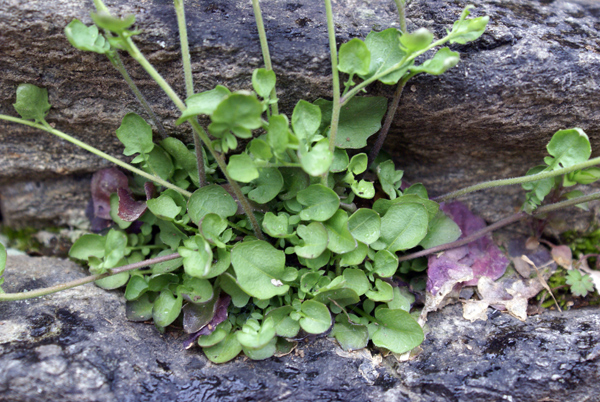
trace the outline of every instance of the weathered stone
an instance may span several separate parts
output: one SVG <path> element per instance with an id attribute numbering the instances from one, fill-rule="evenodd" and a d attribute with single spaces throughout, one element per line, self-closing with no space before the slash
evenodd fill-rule
<path id="1" fill-rule="evenodd" d="M 430 315 L 428 325 L 431 330 L 422 346 L 423 352 L 413 361 L 398 364 L 391 356 L 382 360 L 377 351 L 345 353 L 331 340 L 322 338 L 301 346 L 291 355 L 259 361 L 252 361 L 239 357 L 229 363 L 218 365 L 210 363 L 198 349 L 182 350 L 182 333 L 171 329 L 161 336 L 151 324 L 126 322 L 122 294 L 118 291 L 106 292 L 90 284 L 53 295 L 26 301 L 0 303 L 0 393 L 3 401 L 59 400 L 64 401 L 158 401 L 165 400 L 240 401 L 335 401 L 484 401 L 595 400 L 600 390 L 598 375 L 600 368 L 600 315 L 597 309 L 583 309 L 562 313 L 548 312 L 532 317 L 525 323 L 500 312 L 490 312 L 488 321 L 471 323 L 463 320 L 460 305 L 451 306 Z M 21 256 L 9 258 L 4 289 L 12 292 L 42 287 L 84 276 L 79 266 L 64 260 Z"/>
<path id="2" fill-rule="evenodd" d="M 600 144 L 600 115 L 594 103 L 600 84 L 600 36 L 598 28 L 599 4 L 591 0 L 562 0 L 533 2 L 522 0 L 475 0 L 474 15 L 490 15 L 489 30 L 474 44 L 452 47 L 461 52 L 462 60 L 458 67 L 440 77 L 418 76 L 408 84 L 386 148 L 397 158 L 409 181 L 423 181 L 434 195 L 483 180 L 520 175 L 541 160 L 547 140 L 559 128 L 579 126 L 587 131 L 596 149 Z M 0 84 L 0 112 L 11 114 L 17 84 L 27 82 L 48 88 L 53 106 L 48 119 L 55 126 L 117 156 L 121 148 L 113 133 L 128 110 L 144 114 L 117 73 L 103 56 L 74 50 L 65 39 L 62 28 L 74 17 L 89 23 L 90 2 L 4 0 L 0 16 L 0 69 L 4 72 Z M 262 5 L 273 60 L 278 76 L 282 109 L 289 113 L 298 98 L 311 100 L 330 94 L 328 51 L 323 3 L 276 0 Z M 196 91 L 209 89 L 220 83 L 234 89 L 249 89 L 251 69 L 263 64 L 250 2 L 206 1 L 186 7 Z M 51 136 L 26 127 L 0 122 L 0 182 L 39 180 L 57 175 L 92 172 L 107 163 Z M 169 1 L 139 3 L 117 0 L 106 3 L 118 14 L 135 13 L 142 33 L 136 40 L 143 52 L 180 94 L 184 93 L 174 11 Z M 394 3 L 347 0 L 335 2 L 338 43 L 366 35 L 369 30 L 397 26 Z M 467 1 L 443 2 L 428 0 L 411 3 L 407 11 L 410 30 L 423 26 L 432 29 L 439 38 L 457 17 Z M 125 57 L 127 67 L 170 133 L 185 137 L 185 129 L 176 128 L 173 123 L 178 113 L 140 67 Z M 470 197 L 473 208 L 491 221 L 513 210 L 521 201 L 518 189 L 503 189 L 494 191 L 485 205 L 482 196 Z M 369 92 L 391 95 L 393 88 L 376 85 Z"/>

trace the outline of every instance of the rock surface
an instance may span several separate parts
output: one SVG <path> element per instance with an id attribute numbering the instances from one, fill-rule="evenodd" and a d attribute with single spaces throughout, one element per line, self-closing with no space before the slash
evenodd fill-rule
<path id="1" fill-rule="evenodd" d="M 407 87 L 386 148 L 395 156 L 410 181 L 423 181 L 434 195 L 483 180 L 520 175 L 540 161 L 551 134 L 561 128 L 579 126 L 587 131 L 596 149 L 600 144 L 600 113 L 593 101 L 600 87 L 600 5 L 592 0 L 547 0 L 536 2 L 521 0 L 474 0 L 474 15 L 490 15 L 489 30 L 474 44 L 454 47 L 463 57 L 458 67 L 441 77 L 416 77 Z M 74 17 L 89 23 L 90 2 L 73 2 L 65 0 L 4 0 L 0 18 L 0 69 L 4 72 L 0 84 L 0 113 L 13 114 L 14 91 L 19 83 L 27 82 L 48 88 L 53 106 L 48 119 L 57 127 L 117 156 L 121 148 L 113 134 L 125 112 L 142 112 L 118 74 L 102 56 L 73 50 L 65 39 L 63 29 Z M 312 100 L 329 94 L 330 88 L 324 8 L 322 3 L 275 0 L 262 5 L 274 65 L 279 77 L 279 93 L 283 110 L 289 113 L 298 98 Z M 234 89 L 249 89 L 251 69 L 262 65 L 250 2 L 225 1 L 203 1 L 188 5 L 187 12 L 196 92 L 222 84 Z M 32 184 L 46 185 L 45 178 L 88 173 L 107 165 L 104 161 L 47 134 L 17 125 L 0 122 L 0 183 L 23 182 L 22 189 Z M 138 2 L 115 0 L 106 3 L 117 14 L 135 13 L 142 32 L 137 41 L 143 52 L 179 93 L 183 93 L 175 17 L 169 1 Z M 397 25 L 393 1 L 339 0 L 335 5 L 338 43 L 366 35 L 371 30 Z M 444 2 L 427 0 L 411 2 L 407 12 L 409 30 L 427 26 L 438 36 L 457 18 L 467 1 Z M 172 124 L 178 114 L 141 69 L 125 57 L 126 66 L 172 135 L 186 136 Z M 492 221 L 511 211 L 521 202 L 519 189 L 501 189 L 484 198 L 478 195 L 469 197 L 475 210 Z M 1 209 L 10 214 L 8 191 L 0 185 Z M 393 88 L 374 86 L 369 92 L 391 96 Z M 34 211 L 13 224 L 28 225 L 37 219 Z M 60 206 L 54 209 L 55 222 L 67 221 Z"/>
<path id="2" fill-rule="evenodd" d="M 488 321 L 471 323 L 463 320 L 459 306 L 451 306 L 429 316 L 431 331 L 423 345 L 423 351 L 413 362 L 396 363 L 389 357 L 382 360 L 377 351 L 345 353 L 328 338 L 301 345 L 292 355 L 255 362 L 240 357 L 227 364 L 213 365 L 197 350 L 182 350 L 180 333 L 171 329 L 161 336 L 152 325 L 126 322 L 122 295 L 119 291 L 106 292 L 90 284 L 53 295 L 27 301 L 0 303 L 0 394 L 3 401 L 34 401 L 45 400 L 78 401 L 198 401 L 355 401 L 524 401 L 595 400 L 600 390 L 598 375 L 600 368 L 600 315 L 595 308 L 560 313 L 548 312 L 531 318 L 525 323 L 497 312 L 491 313 Z M 42 287 L 84 276 L 82 269 L 66 260 L 20 256 L 9 258 L 4 289 L 12 292 Z"/>

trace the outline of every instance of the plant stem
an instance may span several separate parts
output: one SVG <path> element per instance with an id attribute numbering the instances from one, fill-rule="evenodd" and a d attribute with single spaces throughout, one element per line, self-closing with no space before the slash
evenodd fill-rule
<path id="1" fill-rule="evenodd" d="M 400 26 L 400 30 L 402 33 L 406 33 L 407 31 L 405 14 L 406 0 L 395 0 L 395 2 L 397 6 L 398 13 Z"/>
<path id="2" fill-rule="evenodd" d="M 532 216 L 537 217 L 553 211 L 583 203 L 595 200 L 600 199 L 600 192 L 596 192 L 591 194 L 552 204 L 540 207 L 534 211 L 533 215 L 529 215 L 524 212 L 517 213 L 492 224 L 462 239 L 449 243 L 441 245 L 417 252 L 405 255 L 399 258 L 399 262 L 410 260 L 458 247 L 468 244 L 491 232 L 508 225 Z"/>
<path id="3" fill-rule="evenodd" d="M 44 120 L 41 124 L 19 118 L 0 114 L 0 119 L 18 123 L 46 131 L 57 136 L 82 148 L 115 164 L 123 168 L 148 179 L 163 186 L 174 190 L 187 197 L 191 197 L 191 193 L 172 184 L 156 176 L 152 175 L 95 148 L 65 133 L 53 128 Z"/>
<path id="4" fill-rule="evenodd" d="M 414 59 L 430 50 L 447 42 L 451 37 L 449 35 L 431 44 L 426 48 L 416 52 L 410 54 L 409 56 L 382 72 L 377 73 L 357 85 L 344 96 L 340 101 L 341 106 L 343 106 L 353 97 L 364 88 L 373 82 L 399 69 L 404 65 L 411 62 Z"/>
<path id="5" fill-rule="evenodd" d="M 188 98 L 194 94 L 193 79 L 187 32 L 187 30 L 183 0 L 174 0 L 174 5 L 176 13 L 180 38 L 180 43 L 184 73 L 186 92 L 186 97 Z M 196 152 L 196 161 L 199 177 L 199 187 L 203 187 L 207 184 L 204 159 L 202 151 L 202 143 L 196 130 L 193 130 L 192 137 L 193 135 L 194 145 Z"/>
<path id="6" fill-rule="evenodd" d="M 145 267 L 150 265 L 175 259 L 181 257 L 178 252 L 164 256 L 158 257 L 151 259 L 115 268 L 104 274 L 93 275 L 78 279 L 51 287 L 24 292 L 14 293 L 0 293 L 0 301 L 11 301 L 28 299 L 47 295 L 72 288 L 88 283 L 124 272 Z"/>
<path id="7" fill-rule="evenodd" d="M 495 180 L 481 183 L 463 188 L 431 199 L 437 201 L 445 201 L 459 197 L 466 194 L 484 189 L 509 185 L 519 184 L 532 182 L 544 179 L 558 176 L 582 169 L 600 164 L 600 156 L 589 160 L 569 167 L 557 169 L 553 171 L 537 173 L 537 174 L 518 177 L 514 178 Z"/>
<path id="8" fill-rule="evenodd" d="M 337 48 L 335 34 L 335 30 L 331 0 L 325 0 L 327 24 L 332 72 L 333 96 L 332 115 L 331 120 L 329 140 L 329 149 L 332 154 L 335 149 L 335 144 L 338 126 L 339 125 L 340 107 L 341 109 L 340 100 L 340 91 L 339 74 L 337 64 Z"/>
<path id="9" fill-rule="evenodd" d="M 256 237 L 262 240 L 264 237 L 248 201 L 238 185 L 228 174 L 226 170 L 226 165 L 221 155 L 212 147 L 210 139 L 205 131 L 196 120 L 188 120 L 200 138 L 214 157 L 223 173 L 237 197 L 244 211 L 247 215 L 253 227 Z M 130 38 L 126 38 L 127 50 L 133 59 L 138 62 L 157 83 L 165 93 L 173 102 L 180 111 L 184 111 L 186 106 L 173 89 L 147 60 Z M 197 149 L 196 152 L 201 152 L 201 149 Z"/>
<path id="10" fill-rule="evenodd" d="M 377 157 L 384 143 L 398 108 L 403 90 L 407 82 L 412 76 L 410 74 L 403 77 L 398 84 L 392 101 L 388 108 L 386 118 L 383 126 L 378 135 L 375 143 L 368 156 L 368 166 L 370 166 Z M 403 0 L 396 0 L 399 1 Z"/>
<path id="11" fill-rule="evenodd" d="M 262 13 L 260 7 L 259 0 L 252 0 L 253 9 L 257 26 L 263 58 L 266 70 L 273 70 L 268 45 L 264 23 L 262 17 Z M 277 101 L 271 105 L 271 110 L 273 116 L 278 114 L 278 106 Z M 273 88 L 270 95 L 270 99 L 277 99 L 276 88 Z"/>
<path id="12" fill-rule="evenodd" d="M 158 118 L 144 96 L 139 89 L 128 73 L 120 57 L 116 51 L 114 54 L 107 53 L 107 57 L 108 57 L 111 63 L 121 74 L 133 93 L 157 128 L 159 132 L 161 139 L 163 139 L 167 137 L 166 131 Z"/>

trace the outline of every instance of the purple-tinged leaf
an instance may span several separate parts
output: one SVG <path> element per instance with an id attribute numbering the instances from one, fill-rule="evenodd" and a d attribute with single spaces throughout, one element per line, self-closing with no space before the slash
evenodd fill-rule
<path id="1" fill-rule="evenodd" d="M 191 334 L 188 339 L 185 340 L 183 345 L 186 350 L 193 346 L 198 337 L 205 335 L 210 335 L 220 323 L 226 320 L 228 316 L 228 312 L 227 311 L 231 300 L 230 296 L 223 292 L 222 292 L 217 300 L 213 305 L 213 310 L 212 318 L 207 322 L 196 332 Z M 184 307 L 184 329 L 188 332 L 186 328 L 185 329 L 186 311 Z M 186 307 L 194 304 L 190 302 Z"/>
<path id="2" fill-rule="evenodd" d="M 119 201 L 118 216 L 122 219 L 127 222 L 131 222 L 135 221 L 146 211 L 147 207 L 145 201 L 137 201 L 133 198 L 133 194 L 129 188 L 120 188 L 117 190 Z"/>
<path id="3" fill-rule="evenodd" d="M 95 217 L 110 220 L 110 196 L 112 193 L 116 193 L 119 188 L 128 188 L 128 180 L 124 173 L 115 167 L 111 168 L 103 169 L 97 172 L 92 176 L 91 187 L 93 205 Z"/>
<path id="4" fill-rule="evenodd" d="M 94 204 L 91 198 L 85 212 L 86 216 L 90 222 L 90 231 L 94 233 L 99 233 L 108 228 L 113 224 L 112 220 L 110 220 L 99 218 L 94 215 Z"/>
<path id="5" fill-rule="evenodd" d="M 151 182 L 145 182 L 144 185 L 144 189 L 146 196 L 146 200 L 149 200 L 156 197 L 157 192 L 156 190 L 156 186 Z"/>
<path id="6" fill-rule="evenodd" d="M 490 234 L 464 246 L 446 251 L 439 256 L 435 255 L 429 257 L 427 291 L 435 295 L 439 293 L 441 289 L 453 288 L 461 282 L 461 286 L 476 286 L 480 278 L 485 277 L 495 281 L 504 274 L 509 261 L 493 242 Z M 461 239 L 486 227 L 485 221 L 471 212 L 465 205 L 459 202 L 454 202 L 449 204 L 441 204 L 440 208 L 456 222 L 462 232 Z M 457 280 L 469 276 L 467 272 L 471 273 L 469 280 L 457 282 Z"/>

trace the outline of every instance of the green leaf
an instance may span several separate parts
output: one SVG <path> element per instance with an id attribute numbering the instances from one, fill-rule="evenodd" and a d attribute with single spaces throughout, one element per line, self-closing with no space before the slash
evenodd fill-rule
<path id="1" fill-rule="evenodd" d="M 200 226 L 203 237 L 210 243 L 216 245 L 220 248 L 224 248 L 225 244 L 221 240 L 219 237 L 228 227 L 227 221 L 216 214 L 210 214 L 206 215 L 203 219 Z"/>
<path id="2" fill-rule="evenodd" d="M 276 82 L 276 76 L 273 70 L 267 70 L 263 68 L 259 68 L 254 70 L 252 76 L 252 84 L 255 91 L 258 95 L 265 99 L 269 98 L 271 91 L 275 88 Z"/>
<path id="3" fill-rule="evenodd" d="M 301 309 L 302 318 L 300 318 L 299 323 L 302 329 L 308 333 L 313 334 L 319 334 L 328 330 L 331 326 L 331 316 L 328 308 L 322 303 L 312 300 L 302 302 Z"/>
<path id="4" fill-rule="evenodd" d="M 412 33 L 407 32 L 402 34 L 399 40 L 402 45 L 409 53 L 413 53 L 427 48 L 431 43 L 433 39 L 433 34 L 428 29 L 424 28 L 420 28 Z"/>
<path id="5" fill-rule="evenodd" d="M 286 294 L 290 286 L 280 283 L 285 273 L 285 253 L 277 249 L 270 244 L 264 241 L 257 240 L 248 242 L 238 243 L 234 246 L 231 252 L 231 260 L 240 287 L 247 293 L 252 296 L 262 300 L 268 299 L 274 296 Z"/>
<path id="6" fill-rule="evenodd" d="M 221 186 L 213 184 L 200 188 L 193 193 L 188 202 L 188 213 L 193 223 L 199 223 L 208 213 L 214 213 L 225 219 L 236 214 L 238 208 L 237 204 L 231 195 Z"/>
<path id="7" fill-rule="evenodd" d="M 321 109 L 317 106 L 301 99 L 296 105 L 293 111 L 292 118 L 292 127 L 297 137 L 301 140 L 303 140 L 309 143 L 312 137 L 316 132 L 320 125 L 321 121 Z"/>
<path id="8" fill-rule="evenodd" d="M 226 336 L 230 333 L 232 326 L 230 321 L 226 320 L 218 325 L 212 333 L 208 335 L 203 335 L 198 338 L 198 345 L 204 348 L 210 347 L 215 345 L 225 339 Z"/>
<path id="9" fill-rule="evenodd" d="M 183 300 L 184 299 L 180 296 L 175 297 L 170 290 L 162 290 L 154 303 L 152 316 L 155 324 L 160 327 L 165 327 L 171 324 L 179 315 L 181 311 Z"/>
<path id="10" fill-rule="evenodd" d="M 273 318 L 266 318 L 263 322 L 258 331 L 253 330 L 248 326 L 244 325 L 241 331 L 237 331 L 236 334 L 238 340 L 243 347 L 254 349 L 260 349 L 267 345 L 276 335 L 275 324 Z"/>
<path id="11" fill-rule="evenodd" d="M 329 239 L 327 246 L 328 249 L 337 254 L 347 253 L 357 248 L 357 242 L 352 235 L 349 229 L 348 222 L 348 217 L 346 212 L 340 209 L 338 209 L 331 218 L 324 223 L 327 230 L 327 234 Z"/>
<path id="12" fill-rule="evenodd" d="M 111 290 L 119 288 L 125 285 L 128 281 L 130 277 L 130 272 L 122 272 L 93 282 L 99 287 L 106 290 Z"/>
<path id="13" fill-rule="evenodd" d="M 569 167 L 587 161 L 591 154 L 591 147 L 588 137 L 582 129 L 578 128 L 572 128 L 574 129 L 562 130 L 556 132 L 547 146 L 548 153 L 554 157 L 546 157 L 545 161 L 552 170 L 559 168 L 559 165 L 563 167 Z"/>
<path id="14" fill-rule="evenodd" d="M 359 197 L 366 199 L 372 199 L 375 195 L 375 189 L 373 183 L 363 180 L 359 180 L 361 181 L 352 183 L 351 188 L 354 194 L 355 194 Z"/>
<path id="15" fill-rule="evenodd" d="M 196 155 L 193 151 L 189 150 L 185 144 L 179 140 L 173 137 L 168 137 L 160 142 L 160 146 L 170 155 L 177 165 L 184 169 L 187 172 L 194 183 L 198 184 L 199 180 Z"/>
<path id="16" fill-rule="evenodd" d="M 76 240 L 69 251 L 69 257 L 80 260 L 87 260 L 91 257 L 95 257 L 100 259 L 104 258 L 106 239 L 107 238 L 96 234 L 85 234 Z"/>
<path id="17" fill-rule="evenodd" d="M 192 95 L 186 99 L 186 110 L 183 111 L 181 117 L 176 121 L 176 125 L 180 125 L 188 119 L 200 115 L 211 115 L 220 103 L 232 93 L 225 87 L 218 84 L 214 89 L 196 94 Z"/>
<path id="18" fill-rule="evenodd" d="M 381 219 L 379 214 L 371 209 L 363 208 L 359 209 L 351 215 L 348 221 L 348 226 L 351 233 L 354 238 L 359 241 L 366 244 L 371 244 L 379 238 L 381 226 Z"/>
<path id="19" fill-rule="evenodd" d="M 434 218 L 434 219 L 429 222 L 429 226 L 427 234 L 423 240 L 421 241 L 419 245 L 426 249 L 458 240 L 462 233 L 460 229 L 456 223 L 442 211 L 440 209 Z"/>
<path id="20" fill-rule="evenodd" d="M 182 207 L 177 205 L 175 201 L 170 197 L 163 193 L 159 197 L 151 199 L 147 201 L 147 206 L 150 211 L 160 219 L 172 221 L 178 216 L 182 209 Z"/>
<path id="21" fill-rule="evenodd" d="M 306 207 L 300 212 L 301 219 L 308 221 L 312 220 L 317 221 L 325 221 L 332 217 L 339 207 L 340 202 L 339 197 L 333 190 L 320 184 L 314 184 L 297 193 L 297 201 Z"/>
<path id="22" fill-rule="evenodd" d="M 260 204 L 265 204 L 276 197 L 284 186 L 284 181 L 281 174 L 277 168 L 259 168 L 259 177 L 252 182 L 256 187 L 248 193 L 248 198 Z"/>
<path id="23" fill-rule="evenodd" d="M 368 250 L 368 246 L 363 243 L 358 242 L 358 246 L 354 250 L 340 255 L 340 266 L 344 267 L 347 266 L 356 266 L 362 264 L 367 255 Z"/>
<path id="24" fill-rule="evenodd" d="M 267 132 L 267 142 L 272 149 L 276 153 L 283 153 L 287 148 L 289 141 L 289 123 L 288 119 L 285 115 L 282 114 L 278 115 L 272 115 L 269 119 L 269 126 Z"/>
<path id="25" fill-rule="evenodd" d="M 123 154 L 128 156 L 136 154 L 148 154 L 154 149 L 154 144 L 152 141 L 152 128 L 145 120 L 135 113 L 128 113 L 123 118 L 120 127 L 115 131 L 118 138 L 125 147 Z"/>
<path id="26" fill-rule="evenodd" d="M 394 297 L 392 301 L 388 302 L 388 308 L 393 310 L 398 309 L 410 312 L 411 305 L 415 302 L 415 296 L 409 291 L 407 287 L 394 287 L 393 290 Z"/>
<path id="27" fill-rule="evenodd" d="M 178 250 L 179 254 L 183 257 L 184 272 L 193 277 L 202 278 L 208 274 L 211 267 L 213 256 L 212 250 L 209 243 L 200 235 L 195 235 L 194 239 L 197 249 L 194 250 L 186 247 L 179 247 Z"/>
<path id="28" fill-rule="evenodd" d="M 254 349 L 243 346 L 242 349 L 245 355 L 249 358 L 253 360 L 263 360 L 267 359 L 271 357 L 275 354 L 277 350 L 277 346 L 278 338 L 274 337 L 263 347 L 259 349 Z"/>
<path id="29" fill-rule="evenodd" d="M 145 294 L 148 289 L 148 284 L 144 277 L 140 275 L 133 275 L 127 284 L 124 296 L 126 300 L 130 301 L 135 300 Z"/>
<path id="30" fill-rule="evenodd" d="M 262 104 L 252 95 L 247 95 L 239 93 L 233 93 L 223 100 L 219 104 L 211 116 L 211 123 L 208 128 L 213 135 L 219 138 L 230 131 L 239 138 L 251 138 L 252 135 L 251 130 L 261 127 Z"/>
<path id="31" fill-rule="evenodd" d="M 126 301 L 126 316 L 127 320 L 136 322 L 143 321 L 147 321 L 152 318 L 153 302 L 150 302 L 148 293 L 142 295 L 139 299 L 132 301 Z"/>
<path id="32" fill-rule="evenodd" d="M 375 254 L 374 263 L 374 267 L 373 272 L 383 278 L 392 277 L 396 272 L 398 268 L 399 263 L 398 258 L 395 254 L 387 250 L 380 250 Z"/>
<path id="33" fill-rule="evenodd" d="M 152 274 L 161 274 L 171 272 L 177 269 L 182 266 L 183 262 L 183 258 L 177 258 L 175 259 L 155 264 L 151 264 Z M 156 257 L 159 257 L 171 254 L 174 252 L 171 250 L 167 249 L 163 250 L 156 255 Z"/>
<path id="34" fill-rule="evenodd" d="M 347 149 L 357 149 L 364 148 L 367 144 L 366 142 L 369 137 L 379 131 L 383 117 L 387 109 L 387 99 L 383 97 L 353 97 L 341 109 L 337 135 L 336 136 L 335 145 L 340 148 Z M 324 118 L 329 122 L 331 118 L 332 102 L 327 100 L 319 99 L 314 103 L 320 107 Z"/>
<path id="35" fill-rule="evenodd" d="M 600 168 L 594 167 L 590 168 L 576 171 L 572 173 L 571 179 L 576 183 L 585 185 L 590 184 L 600 179 Z"/>
<path id="36" fill-rule="evenodd" d="M 409 351 L 421 344 L 424 339 L 424 334 L 422 329 L 409 313 L 403 310 L 393 310 L 385 308 L 380 308 L 375 311 L 375 317 L 379 323 L 378 328 L 372 336 L 372 340 L 375 345 L 379 347 L 385 348 L 395 353 L 401 354 Z"/>
<path id="37" fill-rule="evenodd" d="M 395 28 L 390 28 L 380 32 L 370 32 L 365 39 L 365 43 L 371 55 L 370 65 L 368 73 L 360 76 L 366 80 L 377 74 L 381 73 L 391 68 L 402 61 L 406 54 L 401 48 L 400 37 L 400 32 Z M 401 77 L 406 73 L 406 67 L 395 71 L 379 79 L 383 83 L 389 85 L 396 84 Z"/>
<path id="38" fill-rule="evenodd" d="M 405 190 L 404 191 L 404 195 L 416 195 L 420 197 L 421 198 L 428 200 L 429 198 L 428 193 L 424 185 L 420 183 L 415 183 Z"/>
<path id="39" fill-rule="evenodd" d="M 457 65 L 460 59 L 459 53 L 451 51 L 447 46 L 437 51 L 434 57 L 417 66 L 411 66 L 410 69 L 412 73 L 425 73 L 433 75 L 441 75 L 451 68 Z"/>
<path id="40" fill-rule="evenodd" d="M 357 175 L 362 173 L 367 170 L 368 164 L 368 158 L 367 154 L 363 153 L 355 154 L 350 161 L 348 168 L 353 174 Z"/>
<path id="41" fill-rule="evenodd" d="M 110 44 L 106 40 L 103 35 L 99 35 L 98 27 L 94 25 L 88 27 L 80 21 L 75 19 L 65 27 L 65 34 L 71 45 L 78 49 L 85 51 L 90 51 L 101 54 L 104 54 L 108 52 L 110 48 Z"/>
<path id="42" fill-rule="evenodd" d="M 48 93 L 46 89 L 30 84 L 21 84 L 17 87 L 16 96 L 16 103 L 13 105 L 15 109 L 23 119 L 30 120 L 35 120 L 36 122 L 40 122 L 44 120 L 51 106 L 48 101 Z"/>
<path id="43" fill-rule="evenodd" d="M 275 327 L 276 333 L 278 336 L 290 338 L 296 337 L 300 329 L 298 321 L 294 320 L 290 317 L 290 313 L 294 310 L 291 306 L 288 305 L 270 310 L 266 317 L 269 318 L 270 316 L 273 320 Z"/>
<path id="44" fill-rule="evenodd" d="M 224 363 L 233 359 L 242 351 L 242 347 L 236 337 L 235 333 L 231 333 L 226 336 L 224 340 L 211 347 L 203 348 L 204 353 L 209 360 L 214 363 Z"/>
<path id="45" fill-rule="evenodd" d="M 279 168 L 280 172 L 281 172 L 284 179 L 284 185 L 285 193 L 282 192 L 279 196 L 280 199 L 287 201 L 295 198 L 298 192 L 305 189 L 309 186 L 310 182 L 310 177 L 303 171 L 299 169 L 293 168 Z"/>
<path id="46" fill-rule="evenodd" d="M 280 213 L 277 215 L 271 212 L 267 212 L 264 217 L 262 224 L 263 230 L 270 236 L 277 238 L 287 238 L 293 236 L 293 233 L 290 227 L 289 222 L 289 216 L 285 213 Z"/>
<path id="47" fill-rule="evenodd" d="M 171 158 L 167 152 L 158 145 L 154 145 L 152 151 L 146 155 L 146 159 L 144 163 L 142 163 L 142 168 L 149 173 L 158 175 L 160 177 L 164 180 L 170 180 L 174 172 L 174 166 Z M 139 156 L 133 161 L 137 163 L 136 159 L 144 158 Z"/>
<path id="48" fill-rule="evenodd" d="M 124 17 L 123 19 L 119 18 L 113 17 L 109 14 L 101 11 L 100 13 L 91 12 L 90 15 L 95 24 L 102 28 L 118 34 L 124 32 L 135 23 L 136 18 L 134 14 Z"/>
<path id="49" fill-rule="evenodd" d="M 302 225 L 298 225 L 297 232 L 298 236 L 304 240 L 299 244 L 301 245 L 295 246 L 294 250 L 297 255 L 304 258 L 313 259 L 321 255 L 327 247 L 328 241 L 328 236 L 327 231 L 322 223 L 318 222 L 311 222 L 308 226 Z"/>
<path id="50" fill-rule="evenodd" d="M 250 297 L 247 293 L 240 288 L 239 284 L 232 276 L 227 273 L 225 273 L 219 277 L 220 282 L 219 283 L 221 287 L 224 292 L 231 296 L 232 304 L 236 307 L 241 308 L 247 305 Z"/>
<path id="51" fill-rule="evenodd" d="M 369 68 L 371 61 L 371 55 L 365 43 L 361 39 L 354 38 L 340 46 L 339 53 L 339 59 L 338 70 L 346 73 L 351 76 L 355 74 L 365 75 L 369 72 Z"/>
<path id="52" fill-rule="evenodd" d="M 402 170 L 395 170 L 395 166 L 392 160 L 386 160 L 377 166 L 377 175 L 379 179 L 380 184 L 384 192 L 393 200 L 398 196 L 398 190 L 396 190 L 400 188 L 402 182 L 403 172 Z"/>
<path id="53" fill-rule="evenodd" d="M 346 150 L 342 149 L 336 147 L 334 151 L 333 159 L 332 163 L 330 167 L 330 172 L 337 173 L 345 171 L 348 167 L 349 162 L 349 158 Z"/>
<path id="54" fill-rule="evenodd" d="M 352 323 L 346 316 L 341 314 L 336 317 L 336 322 L 330 335 L 334 337 L 339 343 L 343 350 L 350 351 L 365 348 L 367 345 L 369 338 L 368 328 L 364 325 Z"/>
<path id="55" fill-rule="evenodd" d="M 368 290 L 365 294 L 365 296 L 374 301 L 379 302 L 387 302 L 392 301 L 394 296 L 393 293 L 393 289 L 391 285 L 384 281 L 380 279 L 376 279 L 375 284 L 376 290 Z"/>
<path id="56" fill-rule="evenodd" d="M 300 162 L 304 171 L 313 176 L 319 176 L 327 172 L 333 161 L 333 156 L 329 149 L 329 141 L 326 137 L 315 143 L 310 151 L 301 150 L 299 153 Z"/>
<path id="57" fill-rule="evenodd" d="M 458 21 L 454 22 L 452 30 L 449 34 L 450 36 L 450 43 L 452 44 L 457 43 L 462 45 L 479 38 L 484 33 L 487 24 L 489 20 L 489 16 L 480 17 L 472 19 L 465 19 L 470 13 L 469 9 L 474 8 L 471 5 L 464 8 L 460 18 Z"/>
<path id="58" fill-rule="evenodd" d="M 268 161 L 273 157 L 273 152 L 272 154 L 271 148 L 268 143 L 261 139 L 256 139 L 252 140 L 249 146 L 249 150 L 252 155 L 256 158 L 261 160 Z"/>
<path id="59" fill-rule="evenodd" d="M 207 279 L 190 277 L 185 277 L 183 284 L 178 287 L 178 293 L 182 294 L 186 300 L 192 303 L 206 303 L 209 301 L 213 300 L 214 295 L 214 291 L 211 283 Z"/>
<path id="60" fill-rule="evenodd" d="M 217 257 L 215 262 L 211 266 L 208 273 L 204 275 L 204 278 L 208 279 L 219 276 L 225 272 L 229 268 L 231 263 L 231 259 L 230 252 L 225 249 L 219 248 L 217 250 Z"/>
<path id="61" fill-rule="evenodd" d="M 369 281 L 366 276 L 363 270 L 359 269 L 352 268 L 348 268 L 343 271 L 343 276 L 346 283 L 345 285 L 355 291 L 358 296 L 362 296 L 364 294 L 371 288 Z"/>
<path id="62" fill-rule="evenodd" d="M 568 270 L 566 277 L 566 283 L 571 286 L 571 293 L 576 296 L 585 297 L 587 296 L 588 292 L 593 292 L 594 288 L 594 284 L 590 276 L 591 275 L 582 275 L 580 271 L 576 270 Z"/>
<path id="63" fill-rule="evenodd" d="M 127 242 L 127 236 L 122 232 L 111 228 L 106 236 L 104 256 L 104 261 L 103 268 L 111 268 L 116 267 L 119 262 L 124 258 L 126 250 Z"/>
<path id="64" fill-rule="evenodd" d="M 429 218 L 426 210 L 422 205 L 414 203 L 400 204 L 392 205 L 381 220 L 381 236 L 380 240 L 387 244 L 387 250 L 393 252 L 410 249 L 418 245 L 423 239 L 427 233 Z"/>
<path id="65" fill-rule="evenodd" d="M 426 209 L 429 219 L 432 220 L 436 215 L 439 210 L 439 204 L 434 201 L 428 199 L 424 199 L 419 196 L 414 194 L 408 195 L 405 194 L 391 201 L 383 198 L 378 199 L 373 205 L 373 210 L 377 212 L 381 215 L 385 215 L 391 206 L 395 205 L 404 204 L 413 204 L 411 203 L 422 205 Z"/>
<path id="66" fill-rule="evenodd" d="M 227 172 L 233 180 L 240 181 L 238 182 L 248 183 L 258 178 L 259 176 L 259 172 L 250 156 L 244 152 L 240 154 L 231 156 L 227 168 Z"/>

